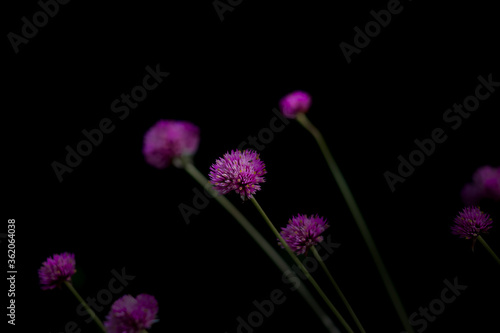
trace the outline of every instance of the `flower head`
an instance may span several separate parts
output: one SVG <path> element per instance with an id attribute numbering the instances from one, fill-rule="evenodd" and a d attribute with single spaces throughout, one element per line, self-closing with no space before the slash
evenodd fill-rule
<path id="1" fill-rule="evenodd" d="M 283 97 L 280 101 L 279 105 L 282 112 L 285 117 L 290 118 L 295 118 L 298 113 L 305 113 L 309 110 L 311 103 L 311 98 L 309 94 L 305 92 L 301 91 L 295 91 Z"/>
<path id="2" fill-rule="evenodd" d="M 66 252 L 61 254 L 54 254 L 53 257 L 49 257 L 44 263 L 43 261 L 42 267 L 38 271 L 41 287 L 42 290 L 53 289 L 56 287 L 60 287 L 65 281 L 71 281 L 71 277 L 73 276 L 76 271 L 75 266 L 75 261 L 74 254 Z"/>
<path id="3" fill-rule="evenodd" d="M 483 166 L 478 168 L 473 175 L 473 182 L 465 185 L 461 192 L 463 202 L 467 205 L 477 204 L 481 199 L 490 199 L 500 201 L 500 167 L 495 168 L 490 166 Z"/>
<path id="4" fill-rule="evenodd" d="M 470 239 L 471 238 L 475 239 L 481 234 L 486 233 L 491 227 L 492 221 L 489 215 L 481 211 L 478 207 L 473 206 L 469 206 L 464 208 L 454 220 L 454 224 L 451 228 L 452 234 L 457 235 L 462 238 Z"/>
<path id="5" fill-rule="evenodd" d="M 268 172 L 265 169 L 265 165 L 260 159 L 258 154 L 252 150 L 248 150 L 242 151 L 238 150 L 226 153 L 223 157 L 216 160 L 216 163 L 211 166 L 209 175 L 211 184 L 214 185 L 215 190 L 222 194 L 226 194 L 234 190 L 244 200 L 252 198 L 255 193 L 262 188 L 258 185 L 266 180 L 262 176 Z"/>
<path id="6" fill-rule="evenodd" d="M 199 128 L 195 125 L 187 121 L 167 120 L 159 120 L 147 131 L 144 137 L 143 148 L 143 154 L 147 163 L 159 169 L 163 169 L 169 166 L 174 158 L 193 155 L 197 151 L 199 143 Z"/>
<path id="7" fill-rule="evenodd" d="M 326 220 L 318 215 L 310 216 L 300 214 L 295 217 L 293 217 L 288 221 L 288 225 L 284 228 L 282 228 L 281 235 L 286 242 L 293 251 L 298 254 L 307 254 L 308 249 L 322 241 L 324 237 L 320 235 L 329 227 L 329 225 Z M 279 245 L 283 246 L 279 241 Z"/>
<path id="8" fill-rule="evenodd" d="M 156 300 L 153 296 L 146 294 L 140 294 L 135 298 L 130 295 L 125 295 L 114 302 L 104 324 L 108 333 L 139 333 L 145 329 L 149 329 L 155 321 L 155 318 L 158 311 L 158 304 Z"/>

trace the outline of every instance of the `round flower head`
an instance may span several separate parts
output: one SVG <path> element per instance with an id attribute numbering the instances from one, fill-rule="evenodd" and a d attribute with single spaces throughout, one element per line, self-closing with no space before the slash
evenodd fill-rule
<path id="1" fill-rule="evenodd" d="M 42 290 L 53 289 L 56 287 L 60 287 L 65 281 L 71 281 L 71 277 L 73 276 L 76 271 L 75 266 L 75 261 L 74 254 L 65 252 L 61 254 L 56 254 L 46 260 L 38 271 L 41 287 Z"/>
<path id="2" fill-rule="evenodd" d="M 199 128 L 195 125 L 187 121 L 167 120 L 158 120 L 146 133 L 144 137 L 143 148 L 143 154 L 147 163 L 159 169 L 163 169 L 169 166 L 174 158 L 193 155 L 197 151 L 199 143 Z"/>
<path id="3" fill-rule="evenodd" d="M 125 295 L 114 302 L 104 324 L 108 333 L 139 333 L 146 329 L 149 329 L 156 320 L 155 319 L 158 309 L 158 304 L 156 300 L 153 296 L 146 294 L 140 294 L 135 298 L 130 295 Z"/>
<path id="4" fill-rule="evenodd" d="M 498 201 L 500 200 L 500 167 L 495 168 L 490 166 L 483 166 L 478 168 L 473 175 L 473 182 L 465 185 L 461 192 L 461 195 L 464 203 L 468 205 L 477 204 L 481 200 L 486 198 Z"/>
<path id="5" fill-rule="evenodd" d="M 305 113 L 309 110 L 311 103 L 311 98 L 309 94 L 305 92 L 301 91 L 295 91 L 283 97 L 280 101 L 279 105 L 282 112 L 285 117 L 290 118 L 295 118 L 298 113 Z"/>
<path id="6" fill-rule="evenodd" d="M 470 239 L 471 238 L 475 239 L 481 234 L 486 233 L 491 227 L 492 221 L 489 215 L 481 211 L 478 207 L 471 206 L 464 208 L 454 220 L 454 224 L 451 228 L 452 234 L 457 235 L 462 238 Z"/>
<path id="7" fill-rule="evenodd" d="M 226 194 L 233 191 L 240 195 L 242 200 L 250 199 L 261 188 L 259 184 L 265 181 L 263 175 L 267 173 L 264 163 L 260 159 L 258 154 L 252 150 L 248 150 L 242 151 L 238 150 L 227 153 L 222 157 L 215 161 L 217 162 L 211 166 L 209 175 L 211 184 L 214 185 L 215 190 L 222 194 Z"/>
<path id="8" fill-rule="evenodd" d="M 322 241 L 324 236 L 320 236 L 329 226 L 325 218 L 316 215 L 309 217 L 306 215 L 299 214 L 288 221 L 288 225 L 284 228 L 282 228 L 281 235 L 286 242 L 293 251 L 298 254 L 307 254 L 308 249 Z M 283 247 L 280 241 L 277 243 Z"/>

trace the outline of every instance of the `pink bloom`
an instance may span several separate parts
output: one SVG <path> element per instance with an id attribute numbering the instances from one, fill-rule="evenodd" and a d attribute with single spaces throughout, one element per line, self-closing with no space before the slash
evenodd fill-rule
<path id="1" fill-rule="evenodd" d="M 454 220 L 454 224 L 451 228 L 452 234 L 459 236 L 459 237 L 468 239 L 472 238 L 474 239 L 481 234 L 487 233 L 491 227 L 492 221 L 489 215 L 481 211 L 478 207 L 471 206 L 464 208 Z"/>
<path id="2" fill-rule="evenodd" d="M 167 167 L 172 163 L 173 159 L 183 156 L 190 156 L 197 152 L 199 141 L 199 128 L 195 125 L 187 121 L 167 120 L 158 120 L 146 133 L 144 137 L 143 148 L 143 154 L 147 163 L 159 169 L 163 169 Z"/>
<path id="3" fill-rule="evenodd" d="M 473 182 L 465 185 L 461 192 L 463 202 L 467 205 L 477 204 L 481 200 L 486 198 L 498 201 L 500 200 L 500 167 L 495 168 L 490 166 L 483 166 L 478 168 L 473 175 Z"/>
<path id="4" fill-rule="evenodd" d="M 42 266 L 38 271 L 41 287 L 42 290 L 53 289 L 56 287 L 60 287 L 65 281 L 71 281 L 71 277 L 73 276 L 76 271 L 75 266 L 75 261 L 74 254 L 65 252 L 61 254 L 54 254 L 53 257 L 49 257 L 45 262 L 43 262 Z"/>
<path id="5" fill-rule="evenodd" d="M 253 197 L 256 192 L 261 189 L 259 184 L 265 181 L 263 175 L 267 173 L 264 163 L 260 159 L 258 154 L 252 150 L 246 150 L 242 152 L 239 150 L 226 153 L 223 157 L 216 160 L 216 163 L 211 166 L 209 175 L 211 184 L 214 185 L 215 190 L 222 194 L 226 194 L 233 191 L 240 195 L 241 199 L 245 200 Z"/>
<path id="6" fill-rule="evenodd" d="M 108 333 L 140 333 L 145 329 L 149 329 L 156 320 L 155 319 L 158 309 L 158 304 L 156 300 L 153 296 L 146 294 L 140 294 L 135 298 L 130 295 L 125 295 L 114 302 L 104 324 Z"/>
<path id="7" fill-rule="evenodd" d="M 306 254 L 309 248 L 323 241 L 323 236 L 321 235 L 329 226 L 326 220 L 318 215 L 310 216 L 300 214 L 289 220 L 288 225 L 284 228 L 282 228 L 281 235 L 291 249 L 293 251 L 298 254 Z M 278 243 L 283 247 L 283 246 L 279 241 Z"/>
<path id="8" fill-rule="evenodd" d="M 283 97 L 280 101 L 279 105 L 282 112 L 285 117 L 290 118 L 295 118 L 298 113 L 306 113 L 309 109 L 311 105 L 311 98 L 309 94 L 305 92 L 301 91 L 295 91 Z"/>

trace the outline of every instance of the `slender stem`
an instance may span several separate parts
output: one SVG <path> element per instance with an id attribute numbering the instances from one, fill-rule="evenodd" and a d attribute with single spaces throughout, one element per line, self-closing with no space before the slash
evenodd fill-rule
<path id="1" fill-rule="evenodd" d="M 312 245 L 311 249 L 314 256 L 327 275 L 329 279 L 345 305 L 355 322 L 357 326 L 360 330 L 362 333 L 366 333 L 361 323 L 344 295 L 328 269 L 325 264 L 314 245 L 313 247 Z"/>
<path id="2" fill-rule="evenodd" d="M 293 272 L 289 265 L 285 261 L 261 234 L 236 207 L 224 196 L 220 195 L 214 190 L 206 177 L 188 160 L 183 160 L 183 166 L 187 173 L 193 177 L 224 209 L 226 209 L 254 240 L 259 246 L 270 258 L 282 272 Z M 304 284 L 300 284 L 297 289 L 302 296 L 319 318 L 330 333 L 339 333 L 338 329 L 328 315 L 324 311 L 308 290 Z"/>
<path id="3" fill-rule="evenodd" d="M 258 203 L 255 198 L 250 198 L 251 201 L 255 206 L 275 235 L 280 241 L 288 253 L 297 265 L 303 272 L 314 287 L 341 323 L 348 332 L 352 333 L 354 332 L 332 303 L 314 279 L 309 273 L 302 263 L 288 245 L 274 226 L 262 208 Z"/>
<path id="4" fill-rule="evenodd" d="M 95 313 L 83 299 L 76 290 L 70 282 L 66 281 L 64 283 L 73 294 L 84 307 L 89 314 L 96 323 L 104 333 L 106 333 L 106 330 L 103 324 L 99 318 L 97 317 Z"/>
<path id="5" fill-rule="evenodd" d="M 500 259 L 496 254 L 486 242 L 482 237 L 480 234 L 477 238 L 480 242 L 486 249 L 495 260 L 496 262 L 500 264 Z"/>
<path id="6" fill-rule="evenodd" d="M 299 113 L 296 118 L 301 125 L 311 133 L 317 142 L 339 188 L 351 212 L 365 242 L 371 254 L 391 300 L 403 325 L 407 332 L 413 333 L 414 331 L 410 324 L 402 303 L 386 269 L 381 257 L 378 251 L 364 219 L 348 185 L 332 155 L 329 150 L 327 145 L 321 133 L 309 120 L 304 113 Z"/>

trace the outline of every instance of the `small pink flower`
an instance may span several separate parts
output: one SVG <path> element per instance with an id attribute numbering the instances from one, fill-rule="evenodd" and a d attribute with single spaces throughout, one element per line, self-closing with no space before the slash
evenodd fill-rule
<path id="1" fill-rule="evenodd" d="M 473 175 L 473 182 L 465 185 L 461 192 L 463 202 L 467 205 L 478 204 L 483 199 L 491 199 L 496 201 L 500 201 L 500 167 L 495 168 L 490 166 L 482 166 L 475 171 Z"/>
<path id="2" fill-rule="evenodd" d="M 313 215 L 309 216 L 300 214 L 289 219 L 288 225 L 284 228 L 282 228 L 281 235 L 291 249 L 293 251 L 298 254 L 306 254 L 309 248 L 323 241 L 323 236 L 321 235 L 329 226 L 326 220 L 318 215 Z M 283 247 L 283 246 L 279 241 L 278 243 Z"/>
<path id="3" fill-rule="evenodd" d="M 248 150 L 242 151 L 239 150 L 226 153 L 223 157 L 216 160 L 216 163 L 211 166 L 209 175 L 211 184 L 214 185 L 215 190 L 222 194 L 226 194 L 233 191 L 240 195 L 242 200 L 246 200 L 252 198 L 255 193 L 262 188 L 259 184 L 265 181 L 263 175 L 267 173 L 264 163 L 260 159 L 258 154 L 252 150 Z"/>
<path id="4" fill-rule="evenodd" d="M 41 287 L 42 290 L 53 289 L 62 285 L 66 281 L 71 281 L 71 277 L 73 276 L 76 271 L 75 266 L 75 261 L 74 254 L 65 252 L 61 254 L 54 254 L 53 257 L 49 257 L 45 262 L 43 262 L 42 266 L 38 271 Z"/>
<path id="5" fill-rule="evenodd" d="M 492 221 L 489 215 L 481 211 L 478 207 L 471 206 L 464 208 L 454 220 L 454 224 L 451 228 L 452 234 L 456 235 L 462 238 L 469 239 L 474 239 L 481 234 L 487 233 L 490 228 L 491 230 Z"/>
<path id="6" fill-rule="evenodd" d="M 158 304 L 156 300 L 153 296 L 146 294 L 140 294 L 135 298 L 130 295 L 125 295 L 114 302 L 104 324 L 108 333 L 140 333 L 145 329 L 149 329 L 156 320 L 155 318 L 158 311 Z"/>
<path id="7" fill-rule="evenodd" d="M 306 113 L 309 109 L 311 105 L 311 98 L 309 94 L 305 92 L 301 91 L 295 91 L 283 97 L 280 101 L 279 105 L 282 112 L 285 117 L 290 118 L 294 118 L 300 113 Z"/>
<path id="8" fill-rule="evenodd" d="M 146 133 L 144 137 L 143 148 L 143 154 L 147 163 L 159 169 L 163 169 L 169 166 L 175 158 L 194 155 L 198 149 L 199 141 L 199 128 L 195 125 L 187 121 L 167 120 L 158 120 Z"/>

